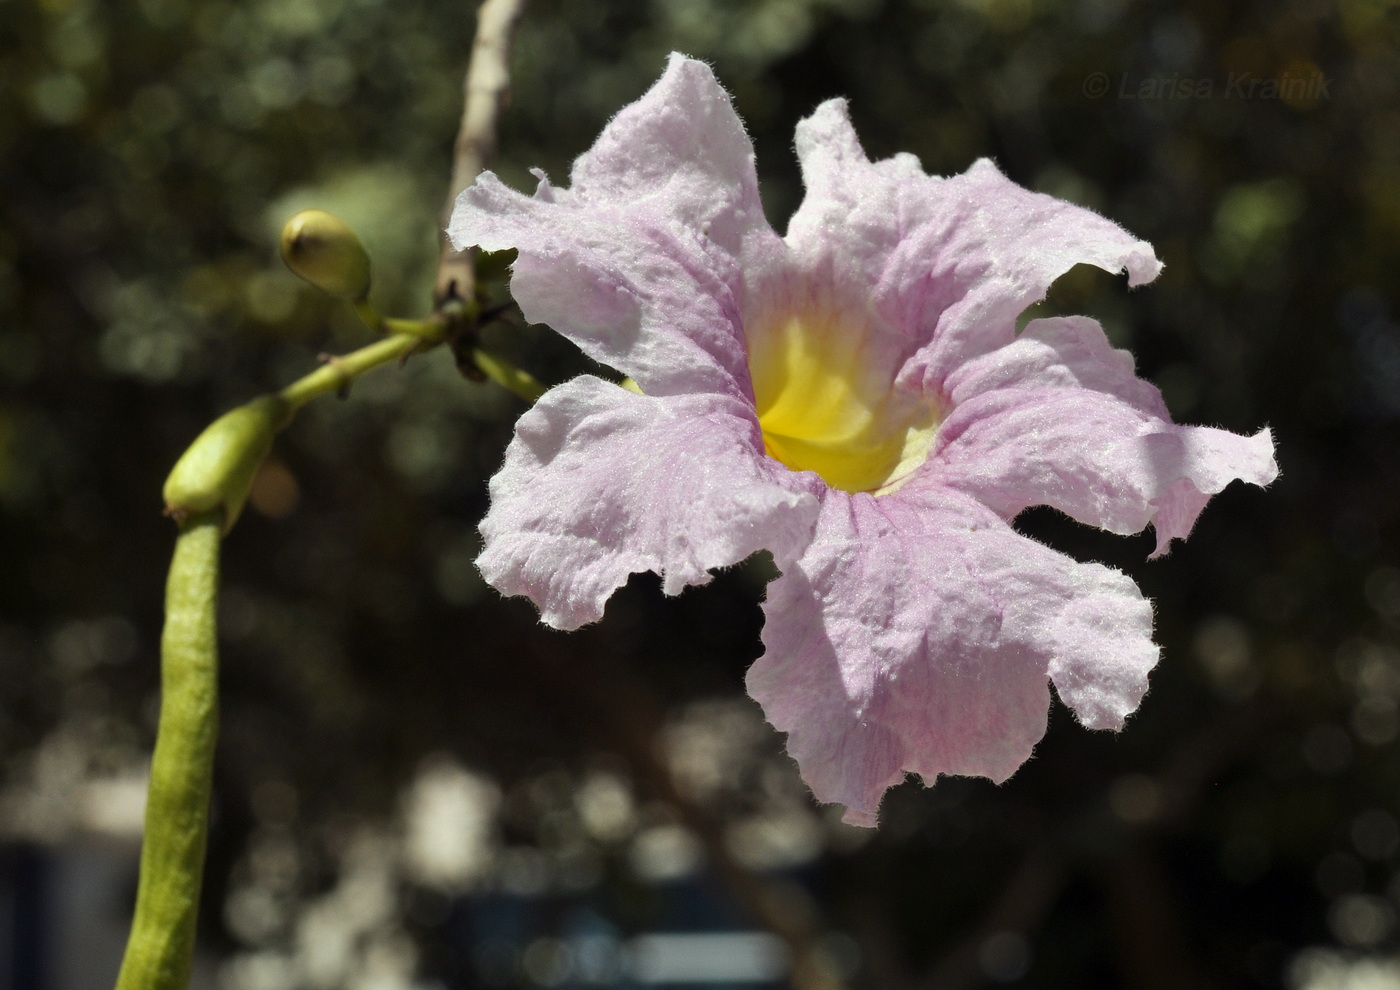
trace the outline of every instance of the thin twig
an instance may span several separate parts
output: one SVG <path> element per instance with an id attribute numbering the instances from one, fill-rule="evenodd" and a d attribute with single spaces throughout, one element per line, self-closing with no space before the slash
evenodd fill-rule
<path id="1" fill-rule="evenodd" d="M 1209 990 L 1218 984 L 1197 963 L 1181 912 L 1159 852 L 1151 848 L 1151 843 L 1139 841 L 1113 862 L 1111 868 L 1100 871 L 1100 883 L 1105 888 L 1112 929 L 1116 936 L 1120 984 L 1127 990 L 1175 990 L 1186 987 L 1196 990 Z"/>
<path id="2" fill-rule="evenodd" d="M 970 990 L 987 982 L 979 961 L 980 949 L 989 936 L 1004 930 L 1030 938 L 1060 897 L 1065 887 L 1088 867 L 1106 869 L 1073 838 L 1090 830 L 1108 802 L 1106 795 L 1081 814 L 1072 817 L 1030 849 L 980 922 L 921 977 L 910 977 L 909 985 L 920 990 Z M 1154 814 L 1142 821 L 1117 823 L 1128 846 L 1119 858 L 1142 855 L 1140 845 L 1186 819 L 1204 797 L 1211 781 L 1249 748 L 1265 726 L 1258 706 L 1229 709 L 1218 718 L 1182 741 L 1153 778 L 1159 802 Z"/>
<path id="3" fill-rule="evenodd" d="M 561 652 L 549 658 L 538 656 L 548 675 L 545 680 L 569 706 L 586 713 L 587 730 L 607 749 L 622 754 L 633 768 L 644 791 L 670 805 L 700 841 L 713 868 L 738 905 L 752 916 L 753 921 L 779 937 L 787 945 L 793 965 L 789 980 L 793 990 L 846 990 L 845 982 L 832 970 L 819 946 L 819 937 L 828 929 L 801 899 L 793 897 L 782 882 L 764 877 L 737 860 L 728 846 L 723 822 L 680 790 L 670 769 L 658 750 L 657 741 L 664 719 L 660 703 L 646 686 L 618 664 L 599 671 Z"/>
<path id="4" fill-rule="evenodd" d="M 967 990 L 983 983 L 980 954 L 985 941 L 999 932 L 1029 933 L 1035 930 L 1058 899 L 1072 874 L 1057 843 L 1046 842 L 1030 851 L 1006 883 L 979 925 L 925 975 L 921 984 L 924 990 Z"/>
<path id="5" fill-rule="evenodd" d="M 471 57 L 464 83 L 464 108 L 455 144 L 452 174 L 440 225 L 444 232 L 457 198 L 494 159 L 497 148 L 497 120 L 509 98 L 510 84 L 510 57 L 514 31 L 525 6 L 525 0 L 485 0 L 477 11 L 478 27 Z M 435 308 L 440 310 L 453 301 L 470 302 L 475 280 L 471 251 L 456 252 L 443 232 L 434 291 Z"/>

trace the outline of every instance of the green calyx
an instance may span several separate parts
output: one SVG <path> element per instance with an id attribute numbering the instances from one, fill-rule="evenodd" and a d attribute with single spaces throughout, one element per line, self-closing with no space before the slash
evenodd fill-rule
<path id="1" fill-rule="evenodd" d="M 280 396 L 271 395 L 253 400 L 221 416 L 202 432 L 179 459 L 166 480 L 163 491 L 167 514 L 181 520 L 188 516 L 223 509 L 223 532 L 231 529 L 247 499 L 257 469 L 269 451 L 275 434 L 290 421 L 293 406 Z"/>

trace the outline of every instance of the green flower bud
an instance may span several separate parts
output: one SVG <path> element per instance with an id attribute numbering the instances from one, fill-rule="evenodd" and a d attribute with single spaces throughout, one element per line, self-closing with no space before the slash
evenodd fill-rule
<path id="1" fill-rule="evenodd" d="M 177 519 L 222 508 L 224 513 L 223 528 L 225 533 L 231 529 L 246 502 L 256 471 L 270 449 L 275 434 L 291 419 L 292 407 L 279 396 L 264 396 L 236 408 L 217 419 L 202 432 L 179 459 L 166 480 L 163 491 L 167 513 Z"/>
<path id="2" fill-rule="evenodd" d="M 307 209 L 293 216 L 283 228 L 280 243 L 283 260 L 291 271 L 306 281 L 332 295 L 356 302 L 364 300 L 369 293 L 371 277 L 369 256 L 354 230 L 340 218 L 321 210 Z"/>

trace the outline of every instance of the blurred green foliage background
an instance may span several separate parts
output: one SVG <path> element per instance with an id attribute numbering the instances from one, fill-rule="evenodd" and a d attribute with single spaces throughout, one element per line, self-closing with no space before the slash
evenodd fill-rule
<path id="1" fill-rule="evenodd" d="M 1184 421 L 1275 432 L 1283 475 L 1269 492 L 1231 488 L 1210 506 L 1190 541 L 1150 564 L 1151 537 L 1113 538 L 1035 510 L 1018 525 L 1071 554 L 1125 568 L 1155 600 L 1164 658 L 1140 713 L 1118 737 L 1086 732 L 1059 706 L 1036 758 L 1003 787 L 961 779 L 891 792 L 877 834 L 848 829 L 811 803 L 741 684 L 757 651 L 765 561 L 755 560 L 668 601 L 650 575 L 633 579 L 599 625 L 568 637 L 541 628 L 527 602 L 500 600 L 473 571 L 485 491 L 523 404 L 492 386 L 465 381 L 439 352 L 357 382 L 348 400 L 314 403 L 281 439 L 225 552 L 223 727 L 200 980 L 229 989 L 598 985 L 567 935 L 584 907 L 617 937 L 660 929 L 677 882 L 705 883 L 731 925 L 776 928 L 793 946 L 816 945 L 826 979 L 856 987 L 1265 987 L 1400 986 L 1400 713 L 1400 328 L 1395 319 L 1400 252 L 1400 6 L 1392 0 L 922 0 L 538 1 L 521 26 L 498 172 L 522 188 L 537 165 L 560 181 L 609 116 L 652 83 L 673 48 L 711 61 L 753 134 L 768 215 L 780 231 L 800 199 L 792 127 L 822 99 L 844 94 L 871 157 L 909 150 L 942 175 L 990 155 L 1013 180 L 1095 208 L 1156 245 L 1167 269 L 1147 290 L 1085 268 L 1064 277 L 1040 310 L 1097 316 Z M 296 209 L 318 205 L 355 224 L 375 258 L 375 302 L 395 316 L 425 313 L 474 8 L 435 0 L 0 0 L 0 834 L 10 850 L 118 849 L 120 896 L 134 890 L 133 829 L 155 715 L 161 594 L 174 529 L 159 513 L 163 474 L 205 422 L 368 339 L 347 309 L 296 281 L 275 258 L 276 231 Z M 586 370 L 588 362 L 544 327 L 495 326 L 493 342 L 549 383 Z M 533 914 L 506 933 L 490 920 L 525 903 Z"/>

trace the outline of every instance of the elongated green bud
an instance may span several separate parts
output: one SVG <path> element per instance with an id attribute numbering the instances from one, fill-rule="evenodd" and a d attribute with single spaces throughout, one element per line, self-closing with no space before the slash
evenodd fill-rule
<path id="1" fill-rule="evenodd" d="M 178 519 L 223 508 L 224 533 L 231 529 L 247 499 L 255 473 L 270 449 L 274 436 L 290 419 L 292 408 L 282 397 L 273 395 L 260 397 L 221 416 L 202 432 L 178 460 L 167 479 L 163 491 L 167 512 Z"/>
<path id="2" fill-rule="evenodd" d="M 321 210 L 307 209 L 293 216 L 283 228 L 280 243 L 283 260 L 291 271 L 306 281 L 332 295 L 356 302 L 364 301 L 370 289 L 371 273 L 369 256 L 355 231 L 340 218 Z"/>
<path id="3" fill-rule="evenodd" d="M 156 744 L 151 767 L 137 899 L 130 935 L 115 990 L 187 990 L 189 985 L 207 837 L 218 714 L 216 622 L 221 522 L 216 512 L 185 519 L 177 541 L 167 584 L 165 623 L 161 643 L 161 702 Z"/>

